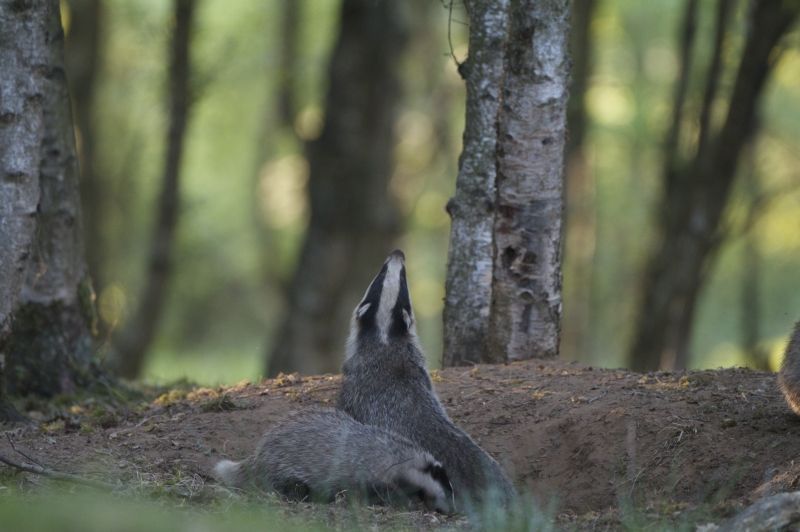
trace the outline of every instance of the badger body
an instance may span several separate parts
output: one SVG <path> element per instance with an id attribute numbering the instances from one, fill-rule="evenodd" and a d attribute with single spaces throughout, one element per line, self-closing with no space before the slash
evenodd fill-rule
<path id="1" fill-rule="evenodd" d="M 345 492 L 370 502 L 405 504 L 420 500 L 429 508 L 446 513 L 452 511 L 452 489 L 447 475 L 441 464 L 430 454 L 409 440 L 382 428 L 364 425 L 342 411 L 329 408 L 314 408 L 306 411 L 294 412 L 271 427 L 263 436 L 254 454 L 241 462 L 222 460 L 214 468 L 214 476 L 227 486 L 243 488 L 251 486 L 266 490 L 274 490 L 292 499 L 307 499 L 322 502 L 330 502 L 340 493 Z"/>
<path id="2" fill-rule="evenodd" d="M 360 422 L 388 429 L 412 440 L 440 460 L 451 480 L 455 497 L 461 510 L 488 502 L 509 503 L 515 495 L 515 490 L 500 465 L 462 430 L 451 421 L 434 391 L 422 351 L 417 338 L 413 312 L 408 291 L 402 251 L 395 251 L 388 258 L 354 312 L 343 370 L 343 381 L 338 402 L 339 407 Z"/>
<path id="3" fill-rule="evenodd" d="M 786 401 L 795 414 L 800 415 L 800 320 L 795 325 L 793 333 L 787 346 L 778 376 L 778 383 Z"/>

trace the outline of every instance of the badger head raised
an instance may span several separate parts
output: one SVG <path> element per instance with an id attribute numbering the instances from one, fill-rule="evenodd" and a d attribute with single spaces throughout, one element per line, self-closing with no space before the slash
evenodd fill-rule
<path id="1" fill-rule="evenodd" d="M 410 341 L 418 345 L 415 320 L 406 278 L 405 257 L 402 251 L 396 249 L 385 260 L 380 270 L 367 289 L 363 297 L 354 310 L 347 350 L 347 358 L 353 355 L 356 345 L 365 341 L 387 344 L 392 341 Z"/>

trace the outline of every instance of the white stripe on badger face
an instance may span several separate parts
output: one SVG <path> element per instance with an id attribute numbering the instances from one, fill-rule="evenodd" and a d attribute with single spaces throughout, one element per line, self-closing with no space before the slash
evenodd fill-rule
<path id="1" fill-rule="evenodd" d="M 400 276 L 403 266 L 403 259 L 393 255 L 388 259 L 386 272 L 384 278 L 380 301 L 376 315 L 376 326 L 379 332 L 379 337 L 383 343 L 388 343 L 388 334 L 392 318 L 392 311 L 396 303 L 399 294 L 400 284 Z"/>

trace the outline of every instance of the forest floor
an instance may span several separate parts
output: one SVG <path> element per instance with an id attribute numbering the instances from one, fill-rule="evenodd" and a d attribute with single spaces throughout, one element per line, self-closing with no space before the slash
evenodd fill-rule
<path id="1" fill-rule="evenodd" d="M 706 523 L 718 523 L 761 496 L 797 489 L 800 479 L 800 420 L 790 413 L 777 390 L 774 374 L 741 369 L 639 374 L 623 370 L 600 369 L 559 361 L 534 360 L 503 365 L 487 365 L 433 371 L 434 384 L 450 416 L 505 466 L 520 490 L 535 497 L 557 528 L 602 530 L 643 525 L 690 528 Z M 176 388 L 126 409 L 91 397 L 62 407 L 59 414 L 27 410 L 40 424 L 6 431 L 7 438 L 0 439 L 0 454 L 16 456 L 10 444 L 53 469 L 144 487 L 156 486 L 193 506 L 242 498 L 214 485 L 207 472 L 222 457 L 240 459 L 252 451 L 262 431 L 289 410 L 335 404 L 340 378 L 333 375 L 306 377 L 290 376 L 220 388 Z M 369 528 L 379 524 L 403 528 L 460 528 L 468 526 L 464 518 L 378 508 L 363 509 L 354 523 Z M 284 516 L 308 516 L 319 524 L 349 529 L 354 519 L 346 504 L 322 505 L 284 502 L 270 498 Z M 0 467 L 0 486 L 40 484 L 28 475 L 6 472 Z"/>

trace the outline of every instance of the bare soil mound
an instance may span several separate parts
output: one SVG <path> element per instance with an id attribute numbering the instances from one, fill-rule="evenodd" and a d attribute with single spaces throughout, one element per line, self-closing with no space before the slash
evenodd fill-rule
<path id="1" fill-rule="evenodd" d="M 625 500 L 643 508 L 670 505 L 679 509 L 711 502 L 738 507 L 768 493 L 796 489 L 800 479 L 800 420 L 789 412 L 776 387 L 774 374 L 741 369 L 672 373 L 635 374 L 624 370 L 599 369 L 557 361 L 534 360 L 504 365 L 481 365 L 471 368 L 451 368 L 433 373 L 435 386 L 451 417 L 504 465 L 519 488 L 556 504 L 562 518 L 612 513 Z M 92 424 L 81 420 L 86 407 L 72 407 L 78 421 L 65 420 L 14 432 L 16 445 L 55 469 L 86 473 L 102 471 L 106 477 L 129 479 L 190 476 L 205 477 L 217 459 L 224 457 L 239 459 L 251 452 L 262 431 L 287 412 L 316 404 L 335 405 L 339 376 L 328 375 L 311 377 L 285 376 L 255 384 L 169 393 L 121 419 L 94 415 Z M 3 439 L 0 450 L 7 455 L 14 452 Z"/>

